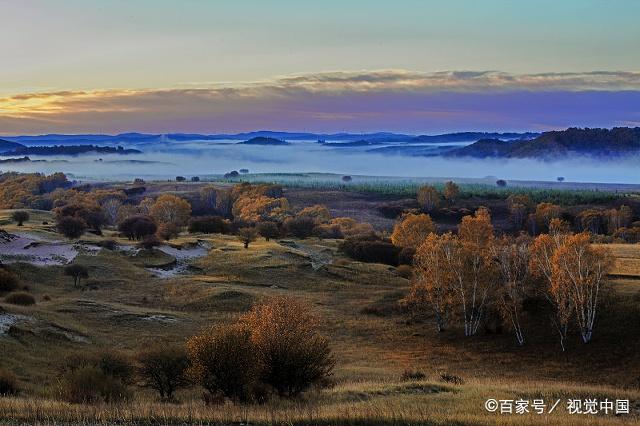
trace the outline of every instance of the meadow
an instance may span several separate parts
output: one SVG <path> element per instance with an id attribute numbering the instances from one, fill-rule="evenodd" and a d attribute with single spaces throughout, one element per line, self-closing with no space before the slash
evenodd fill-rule
<path id="1" fill-rule="evenodd" d="M 90 277 L 77 289 L 60 265 L 38 266 L 18 262 L 10 265 L 37 300 L 35 305 L 24 307 L 0 303 L 0 313 L 18 316 L 21 320 L 11 324 L 0 338 L 2 366 L 18 373 L 22 391 L 17 397 L 0 398 L 0 421 L 12 424 L 97 424 L 128 423 L 153 424 L 312 424 L 324 425 L 405 424 L 574 424 L 575 418 L 563 409 L 551 414 L 502 415 L 485 411 L 483 403 L 488 398 L 559 399 L 578 398 L 626 398 L 634 403 L 631 416 L 581 416 L 581 424 L 621 424 L 637 422 L 640 397 L 636 343 L 627 338 L 638 334 L 640 282 L 631 278 L 640 276 L 639 264 L 625 264 L 627 276 L 614 282 L 609 298 L 623 298 L 624 311 L 603 313 L 596 339 L 586 347 L 573 340 L 565 357 L 560 354 L 552 332 L 543 333 L 521 349 L 514 344 L 511 334 L 463 337 L 458 330 L 437 334 L 429 322 L 412 321 L 398 304 L 410 285 L 392 266 L 352 261 L 337 250 L 337 241 L 317 238 L 256 241 L 245 250 L 235 236 L 212 234 L 184 234 L 170 242 L 171 248 L 184 250 L 199 243 L 211 248 L 206 256 L 187 260 L 191 268 L 176 275 L 158 275 L 155 268 L 167 262 L 168 254 L 158 251 L 135 255 L 127 248 L 133 244 L 107 229 L 102 236 L 87 234 L 79 241 L 87 247 L 107 238 L 117 241 L 119 250 L 80 251 L 74 262 L 87 266 Z M 116 349 L 129 354 L 153 342 L 180 343 L 209 325 L 228 322 L 264 297 L 283 294 L 295 296 L 311 303 L 323 319 L 321 331 L 329 337 L 338 362 L 332 388 L 313 390 L 294 400 L 277 399 L 258 405 L 230 404 L 210 407 L 202 402 L 197 388 L 180 391 L 174 404 L 159 403 L 148 389 L 136 389 L 134 400 L 110 404 L 77 405 L 57 400 L 56 393 L 59 366 L 67 355 L 89 350 Z M 9 219 L 11 211 L 0 212 L 0 226 L 8 231 L 30 234 L 46 241 L 60 239 L 53 228 L 51 212 L 30 210 L 31 221 L 19 228 Z M 638 259 L 635 245 L 615 245 L 617 260 Z M 402 378 L 405 371 L 418 371 L 425 375 L 416 380 Z M 443 374 L 461 377 L 463 384 L 442 381 Z"/>

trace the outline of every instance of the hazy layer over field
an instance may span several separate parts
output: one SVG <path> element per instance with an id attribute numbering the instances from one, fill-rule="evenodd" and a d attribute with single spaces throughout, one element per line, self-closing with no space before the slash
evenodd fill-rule
<path id="1" fill-rule="evenodd" d="M 637 157 L 622 160 L 602 161 L 584 158 L 553 162 L 519 159 L 487 159 L 449 158 L 386 154 L 367 152 L 372 147 L 352 148 L 327 147 L 313 142 L 296 142 L 286 146 L 250 146 L 222 141 L 197 141 L 193 142 L 148 145 L 139 148 L 145 153 L 136 155 L 85 155 L 74 157 L 43 157 L 31 156 L 32 160 L 42 159 L 48 162 L 16 163 L 0 164 L 0 170 L 50 172 L 61 171 L 73 174 L 80 178 L 129 178 L 139 176 L 150 178 L 170 178 L 180 174 L 185 176 L 219 174 L 243 168 L 249 169 L 251 173 L 278 173 L 317 172 L 377 176 L 482 178 L 488 176 L 505 179 L 555 181 L 558 176 L 563 176 L 569 182 L 638 183 L 637 167 L 640 161 Z"/>

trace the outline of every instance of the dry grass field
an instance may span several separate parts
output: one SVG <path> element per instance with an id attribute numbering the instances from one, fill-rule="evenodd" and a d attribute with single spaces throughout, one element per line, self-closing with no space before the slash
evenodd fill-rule
<path id="1" fill-rule="evenodd" d="M 620 309 L 602 311 L 593 342 L 584 347 L 573 335 L 566 357 L 561 354 L 552 330 L 536 317 L 527 318 L 527 326 L 536 334 L 520 349 L 508 331 L 498 335 L 482 333 L 466 339 L 457 328 L 438 335 L 430 322 L 412 321 L 398 304 L 410 286 L 391 266 L 354 262 L 337 251 L 338 241 L 317 239 L 266 241 L 260 239 L 245 250 L 235 236 L 183 234 L 172 242 L 167 254 L 158 250 L 133 255 L 132 243 L 107 230 L 102 237 L 87 234 L 81 239 L 88 246 L 102 239 L 113 239 L 120 245 L 118 250 L 79 251 L 75 262 L 87 266 L 90 276 L 76 289 L 61 265 L 35 266 L 24 262 L 10 263 L 10 268 L 18 273 L 37 303 L 31 306 L 15 306 L 0 301 L 0 315 L 19 319 L 0 331 L 0 365 L 17 373 L 23 391 L 17 398 L 0 398 L 0 422 L 19 424 L 103 424 L 122 423 L 175 424 L 312 424 L 325 425 L 360 424 L 574 424 L 575 419 L 563 410 L 547 415 L 500 415 L 486 412 L 482 406 L 487 398 L 630 398 L 633 414 L 626 416 L 582 416 L 579 424 L 621 424 L 640 420 L 640 342 L 640 287 L 634 279 L 616 279 L 603 303 L 619 302 Z M 209 325 L 231 321 L 263 297 L 285 294 L 308 300 L 322 317 L 322 332 L 330 338 L 337 361 L 334 388 L 313 391 L 294 401 L 275 400 L 263 405 L 241 405 L 205 406 L 197 389 L 181 391 L 178 404 L 160 404 L 149 391 L 137 388 L 134 401 L 113 405 L 72 405 L 54 400 L 59 366 L 67 354 L 113 348 L 131 354 L 153 342 L 180 343 Z M 25 226 L 19 228 L 8 220 L 10 211 L 0 212 L 0 227 L 11 233 L 24 233 L 51 240 L 61 238 L 52 230 L 50 213 L 34 211 Z M 611 245 L 618 259 L 640 262 L 640 246 Z M 401 375 L 407 369 L 425 372 L 424 381 L 401 381 Z M 173 259 L 183 268 L 177 274 L 152 268 Z M 444 371 L 462 377 L 463 385 L 444 384 L 439 377 Z M 207 255 L 198 258 L 180 257 L 194 247 L 206 247 Z"/>

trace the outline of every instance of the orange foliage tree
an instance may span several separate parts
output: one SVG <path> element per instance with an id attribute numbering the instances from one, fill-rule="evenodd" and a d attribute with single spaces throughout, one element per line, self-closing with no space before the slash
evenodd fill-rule
<path id="1" fill-rule="evenodd" d="M 426 212 L 430 212 L 437 208 L 440 204 L 440 194 L 435 187 L 428 185 L 424 185 L 418 189 L 417 194 L 417 201 L 421 208 Z"/>
<path id="2" fill-rule="evenodd" d="M 191 215 L 191 205 L 185 200 L 177 196 L 170 194 L 163 194 L 157 198 L 155 202 L 150 209 L 150 214 L 159 224 L 170 224 L 179 227 L 186 225 Z"/>
<path id="3" fill-rule="evenodd" d="M 429 234 L 436 232 L 436 227 L 430 216 L 426 214 L 405 214 L 395 226 L 391 238 L 393 244 L 397 246 L 416 249 L 419 245 L 423 243 Z"/>

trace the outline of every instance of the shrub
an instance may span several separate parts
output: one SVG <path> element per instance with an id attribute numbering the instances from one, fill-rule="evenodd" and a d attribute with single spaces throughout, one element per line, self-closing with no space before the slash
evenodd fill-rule
<path id="1" fill-rule="evenodd" d="M 257 236 L 257 231 L 255 228 L 245 227 L 244 228 L 240 228 L 238 231 L 238 237 L 243 243 L 244 244 L 244 248 L 247 249 L 250 243 L 251 242 L 255 241 Z"/>
<path id="2" fill-rule="evenodd" d="M 19 392 L 18 381 L 16 376 L 11 372 L 5 369 L 0 369 L 0 396 L 8 396 L 15 395 Z"/>
<path id="3" fill-rule="evenodd" d="M 352 177 L 348 175 L 343 175 L 345 176 L 342 176 L 341 180 L 344 182 L 350 182 L 352 181 Z"/>
<path id="4" fill-rule="evenodd" d="M 228 222 L 224 220 L 221 216 L 204 216 L 200 217 L 195 217 L 189 220 L 188 231 L 191 233 L 203 233 L 207 234 L 216 233 L 225 234 L 229 232 L 230 228 Z"/>
<path id="5" fill-rule="evenodd" d="M 60 368 L 61 376 L 59 384 L 59 391 L 61 398 L 67 401 L 76 403 L 105 402 L 112 402 L 130 398 L 131 394 L 126 386 L 132 382 L 134 369 L 128 357 L 118 352 L 110 351 L 100 353 L 94 352 L 76 353 L 66 357 Z"/>
<path id="6" fill-rule="evenodd" d="M 276 238 L 280 236 L 280 231 L 276 223 L 272 222 L 261 222 L 256 225 L 257 232 L 268 241 L 272 238 Z"/>
<path id="7" fill-rule="evenodd" d="M 154 220 L 150 216 L 142 215 L 136 215 L 125 218 L 118 226 L 118 230 L 126 236 L 130 240 L 139 240 L 146 236 L 155 234 L 157 230 L 157 226 Z"/>
<path id="8" fill-rule="evenodd" d="M 138 366 L 137 369 L 138 376 L 144 381 L 143 385 L 157 391 L 163 400 L 173 400 L 174 396 L 174 391 L 179 388 L 186 387 L 190 384 L 186 374 L 189 363 L 185 350 L 181 347 L 173 347 L 157 346 L 142 351 L 137 354 L 136 358 Z"/>
<path id="9" fill-rule="evenodd" d="M 7 292 L 15 290 L 18 286 L 18 280 L 16 275 L 10 271 L 0 268 L 0 292 Z"/>
<path id="10" fill-rule="evenodd" d="M 247 401 L 253 399 L 258 379 L 260 366 L 257 353 L 251 339 L 251 333 L 247 328 L 239 325 L 213 327 L 200 335 L 192 337 L 187 343 L 187 352 L 191 364 L 188 371 L 189 376 L 206 390 L 212 399 L 221 396 L 239 401 Z"/>
<path id="11" fill-rule="evenodd" d="M 459 385 L 464 384 L 464 380 L 459 376 L 445 372 L 440 374 L 440 379 L 444 382 Z"/>
<path id="12" fill-rule="evenodd" d="M 496 185 L 499 187 L 505 187 L 507 186 L 507 182 L 505 180 L 501 179 L 500 179 L 496 181 Z"/>
<path id="13" fill-rule="evenodd" d="M 317 332 L 319 318 L 312 313 L 309 306 L 293 298 L 285 297 L 276 297 L 256 306 L 239 321 L 250 330 L 252 341 L 260 358 L 263 367 L 260 376 L 263 382 L 275 389 L 280 396 L 295 396 L 313 385 L 325 384 L 331 375 L 335 364 L 327 339 Z"/>
<path id="14" fill-rule="evenodd" d="M 402 373 L 401 377 L 401 381 L 417 381 L 425 379 L 426 377 L 425 373 L 419 370 L 406 370 Z"/>
<path id="15" fill-rule="evenodd" d="M 297 216 L 299 217 L 290 218 L 286 219 L 284 223 L 284 227 L 287 233 L 298 238 L 304 238 L 308 237 L 312 235 L 317 223 L 313 217 L 309 216 Z"/>
<path id="16" fill-rule="evenodd" d="M 176 176 L 175 180 L 178 182 L 182 182 L 186 180 L 187 179 L 183 176 Z"/>
<path id="17" fill-rule="evenodd" d="M 35 298 L 31 294 L 24 292 L 14 292 L 16 293 L 11 293 L 5 297 L 5 302 L 16 305 L 27 306 L 34 305 L 36 302 Z"/>
<path id="18" fill-rule="evenodd" d="M 28 212 L 19 210 L 18 211 L 14 211 L 12 214 L 12 219 L 16 222 L 18 226 L 23 226 L 23 223 L 29 220 L 29 216 Z"/>
<path id="19" fill-rule="evenodd" d="M 62 216 L 58 221 L 56 226 L 59 233 L 60 233 L 69 239 L 73 239 L 78 238 L 84 233 L 87 228 L 85 221 L 79 218 L 74 217 L 70 216 Z"/>
<path id="20" fill-rule="evenodd" d="M 117 242 L 114 240 L 107 239 L 109 240 L 102 240 L 96 243 L 97 246 L 104 248 L 111 251 L 116 250 L 117 246 Z"/>
<path id="21" fill-rule="evenodd" d="M 364 262 L 379 263 L 387 264 L 395 266 L 398 264 L 398 260 L 401 249 L 389 242 L 380 240 L 370 236 L 358 236 L 356 237 L 350 237 L 344 240 L 339 246 L 340 250 L 348 256 L 356 260 Z"/>
<path id="22" fill-rule="evenodd" d="M 64 373 L 59 383 L 59 396 L 64 400 L 73 403 L 81 403 L 114 402 L 122 400 L 129 399 L 131 395 L 125 384 L 116 378 L 106 374 L 96 366 L 83 366 L 76 369 L 70 370 Z"/>
<path id="23" fill-rule="evenodd" d="M 101 227 L 108 221 L 102 208 L 98 205 L 74 203 L 67 204 L 54 210 L 56 218 L 59 222 L 63 217 L 70 217 L 82 220 L 87 227 L 93 229 L 99 234 L 101 233 Z"/>
<path id="24" fill-rule="evenodd" d="M 157 233 L 157 236 L 161 239 L 167 241 L 174 238 L 178 236 L 180 231 L 178 226 L 172 223 L 164 223 L 159 226 Z"/>
<path id="25" fill-rule="evenodd" d="M 74 281 L 74 287 L 78 287 L 80 283 L 81 278 L 88 278 L 88 270 L 85 266 L 78 264 L 72 264 L 65 267 L 64 271 L 64 275 L 73 277 Z"/>
<path id="26" fill-rule="evenodd" d="M 144 237 L 140 243 L 138 243 L 138 247 L 148 250 L 152 249 L 152 248 L 160 246 L 162 243 L 156 235 L 148 235 Z"/>

